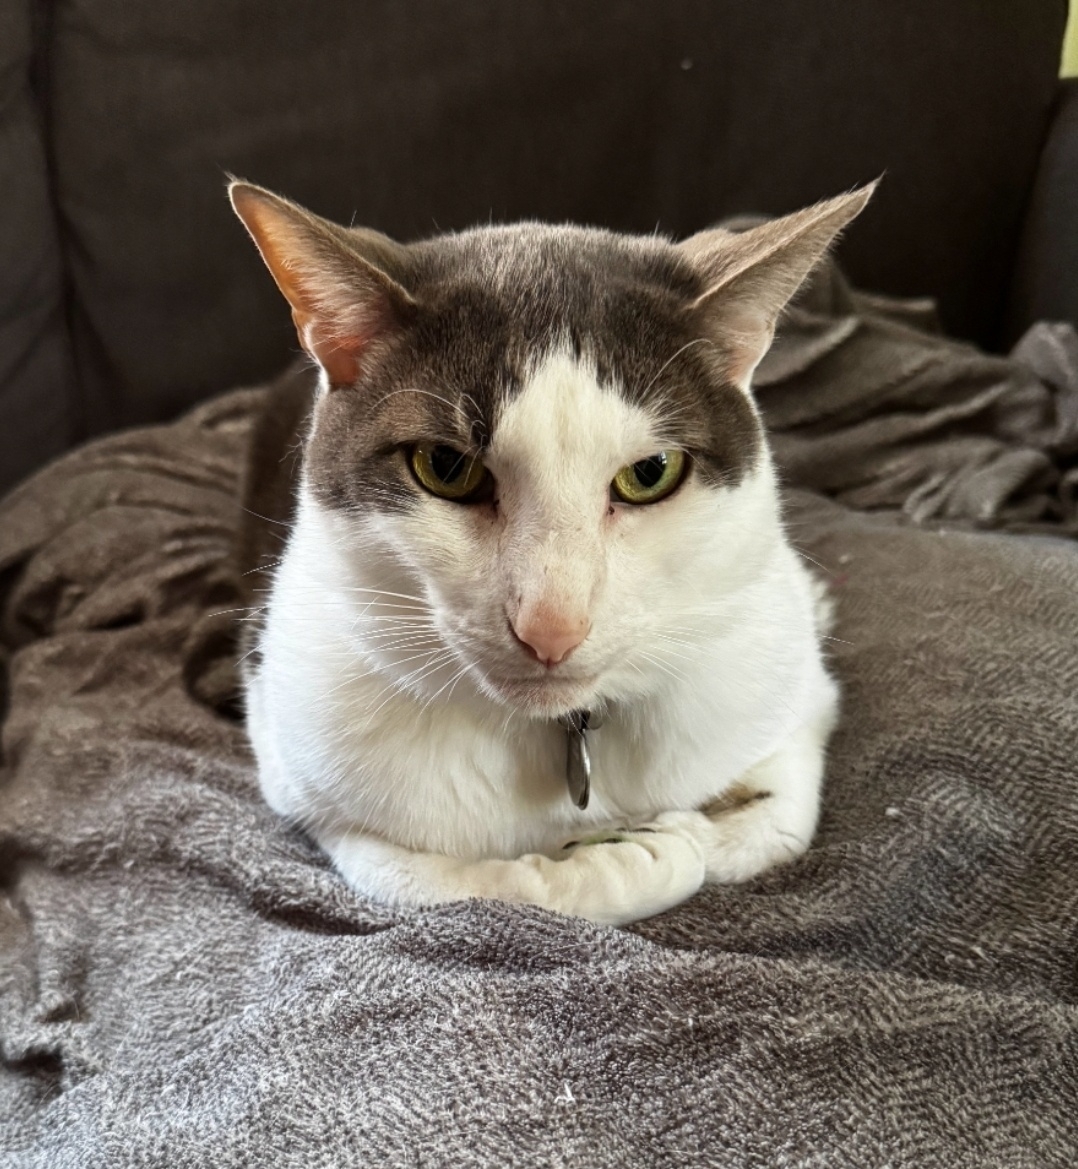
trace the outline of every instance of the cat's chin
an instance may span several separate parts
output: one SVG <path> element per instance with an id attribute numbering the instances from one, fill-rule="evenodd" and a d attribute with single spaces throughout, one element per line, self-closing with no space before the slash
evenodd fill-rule
<path id="1" fill-rule="evenodd" d="M 534 718 L 558 718 L 576 710 L 589 707 L 597 701 L 596 678 L 566 679 L 554 677 L 526 679 L 490 678 L 485 678 L 485 688 L 490 696 L 503 705 Z"/>

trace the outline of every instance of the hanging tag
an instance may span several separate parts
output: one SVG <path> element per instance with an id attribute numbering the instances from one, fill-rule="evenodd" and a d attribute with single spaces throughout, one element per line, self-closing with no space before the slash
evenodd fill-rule
<path id="1" fill-rule="evenodd" d="M 587 740 L 587 733 L 591 725 L 591 717 L 589 711 L 575 711 L 559 720 L 566 732 L 567 753 L 566 758 L 566 779 L 570 796 L 576 807 L 582 810 L 588 806 L 590 791 L 591 761 Z"/>

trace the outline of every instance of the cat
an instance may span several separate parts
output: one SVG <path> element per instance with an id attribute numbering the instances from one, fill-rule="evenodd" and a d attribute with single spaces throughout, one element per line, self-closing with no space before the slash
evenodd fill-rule
<path id="1" fill-rule="evenodd" d="M 280 814 L 306 827 L 354 890 L 392 906 L 425 906 L 474 896 L 530 904 L 616 926 L 666 911 L 709 882 L 742 882 L 805 852 L 815 832 L 827 744 L 840 697 L 821 650 L 829 601 L 784 532 L 776 476 L 750 382 L 784 307 L 843 228 L 864 208 L 875 184 L 738 233 L 714 227 L 683 241 L 537 223 L 484 227 L 404 245 L 372 230 L 340 227 L 263 188 L 232 180 L 229 196 L 287 302 L 318 382 L 306 400 L 302 385 L 263 420 L 280 448 L 261 478 L 301 457 L 280 563 L 255 578 L 265 585 L 244 681 L 247 726 L 265 799 Z"/>

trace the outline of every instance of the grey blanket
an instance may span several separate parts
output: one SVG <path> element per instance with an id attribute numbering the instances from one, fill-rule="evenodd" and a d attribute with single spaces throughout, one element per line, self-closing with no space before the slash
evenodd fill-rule
<path id="1" fill-rule="evenodd" d="M 844 686 L 844 718 L 831 755 L 820 835 L 804 859 L 742 887 L 708 888 L 676 910 L 622 931 L 498 903 L 468 902 L 422 912 L 393 912 L 350 893 L 308 841 L 262 806 L 235 707 L 232 618 L 238 467 L 263 390 L 238 391 L 171 425 L 112 437 L 69 456 L 20 488 L 0 510 L 2 634 L 9 684 L 0 795 L 0 1164 L 6 1169 L 88 1167 L 587 1166 L 1067 1167 L 1078 1163 L 1078 565 L 1075 530 L 1078 345 L 1069 329 L 1041 326 L 1012 359 L 988 358 L 920 329 L 922 310 L 852 294 L 832 270 L 795 312 L 761 375 L 760 393 L 790 485 L 791 528 L 799 546 L 829 574 L 839 605 L 833 660 Z"/>

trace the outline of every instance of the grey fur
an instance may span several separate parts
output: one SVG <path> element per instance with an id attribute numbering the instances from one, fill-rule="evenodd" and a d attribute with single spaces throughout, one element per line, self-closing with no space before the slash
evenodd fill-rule
<path id="1" fill-rule="evenodd" d="M 744 393 L 716 377 L 710 341 L 702 337 L 689 310 L 702 289 L 698 276 L 666 241 L 624 237 L 600 230 L 527 224 L 442 237 L 410 248 L 411 271 L 395 273 L 417 304 L 412 318 L 376 357 L 352 394 L 332 394 L 321 406 L 311 453 L 312 479 L 324 499 L 357 507 L 369 506 L 374 473 L 381 499 L 390 483 L 403 502 L 415 494 L 398 452 L 399 445 L 419 440 L 440 440 L 481 452 L 491 439 L 505 404 L 520 390 L 529 372 L 550 351 L 564 345 L 595 368 L 600 382 L 656 413 L 671 443 L 689 448 L 701 473 L 716 485 L 735 485 L 758 458 L 763 437 Z"/>
<path id="2" fill-rule="evenodd" d="M 353 385 L 327 396 L 317 410 L 308 455 L 311 484 L 322 501 L 341 507 L 406 506 L 417 497 L 401 449 L 417 441 L 442 441 L 479 453 L 489 444 L 502 410 L 541 358 L 564 346 L 593 367 L 600 381 L 654 414 L 669 442 L 691 452 L 699 476 L 717 487 L 735 485 L 759 459 L 764 436 L 746 395 L 725 377 L 721 341 L 698 308 L 710 285 L 689 254 L 660 236 L 632 237 L 592 228 L 531 223 L 476 229 L 403 246 L 372 232 L 337 227 L 261 189 L 239 185 L 232 192 L 272 206 L 315 286 L 321 277 L 329 292 L 316 291 L 318 298 L 339 300 L 352 271 L 354 296 L 364 318 L 381 322 Z M 370 279 L 373 264 L 388 278 L 379 284 Z"/>

